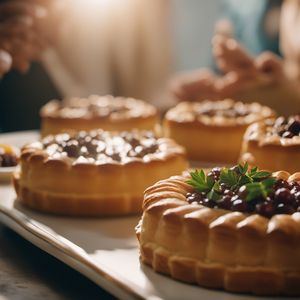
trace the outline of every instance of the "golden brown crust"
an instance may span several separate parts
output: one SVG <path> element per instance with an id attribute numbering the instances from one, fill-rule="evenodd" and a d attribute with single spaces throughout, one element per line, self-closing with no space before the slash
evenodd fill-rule
<path id="1" fill-rule="evenodd" d="M 41 135 L 44 136 L 51 134 L 56 134 L 68 130 L 90 130 L 99 128 L 110 131 L 116 131 L 137 129 L 144 130 L 158 130 L 158 113 L 155 107 L 141 100 L 130 98 L 126 98 L 107 96 L 100 97 L 93 95 L 87 98 L 73 98 L 67 99 L 62 102 L 55 100 L 49 102 L 41 108 L 40 115 L 42 120 L 41 127 Z"/>
<path id="2" fill-rule="evenodd" d="M 233 100 L 228 99 L 221 101 L 207 101 L 199 103 L 185 102 L 179 104 L 167 112 L 163 125 L 165 135 L 172 138 L 185 147 L 189 158 L 196 160 L 231 163 L 235 163 L 238 159 L 243 136 L 248 125 L 256 121 L 274 116 L 274 112 L 269 108 L 256 103 L 244 104 L 240 102 L 236 103 Z M 211 106 L 215 109 L 220 110 L 232 107 L 233 105 L 237 105 L 240 110 L 244 109 L 248 111 L 244 116 L 236 116 L 228 117 L 216 114 L 212 116 L 204 114 L 200 112 Z"/>
<path id="3" fill-rule="evenodd" d="M 171 121 L 177 122 L 183 124 L 191 124 L 194 126 L 201 126 L 201 124 L 208 126 L 223 127 L 228 127 L 240 125 L 248 125 L 258 121 L 275 115 L 274 111 L 268 107 L 255 102 L 251 103 L 247 103 L 237 102 L 231 99 L 226 99 L 219 101 L 211 101 L 207 100 L 202 102 L 182 102 L 167 112 L 166 118 Z M 234 108 L 233 107 L 239 111 L 244 111 L 242 115 L 237 115 L 229 116 L 216 113 L 212 115 L 203 113 L 206 111 L 212 110 L 216 112 Z"/>
<path id="4" fill-rule="evenodd" d="M 300 136 L 295 136 L 292 138 L 283 138 L 278 135 L 274 134 L 271 135 L 267 134 L 267 128 L 268 126 L 265 121 L 260 121 L 249 126 L 244 135 L 240 157 L 240 162 L 247 162 L 251 165 L 255 165 L 262 169 L 273 171 L 283 169 L 291 173 L 296 172 L 300 170 Z"/>
<path id="5" fill-rule="evenodd" d="M 263 295 L 276 295 L 280 294 L 293 295 L 300 295 L 300 213 L 295 213 L 291 215 L 276 215 L 270 219 L 255 214 L 251 215 L 219 209 L 212 209 L 201 205 L 187 204 L 185 193 L 190 192 L 190 188 L 185 182 L 189 176 L 176 176 L 159 182 L 145 191 L 143 216 L 136 230 L 140 245 L 141 260 L 155 270 L 182 281 L 212 288 L 222 288 L 228 291 L 237 292 L 248 292 Z M 281 178 L 300 181 L 300 172 L 292 175 L 284 171 L 273 174 Z"/>
<path id="6" fill-rule="evenodd" d="M 181 173 L 187 166 L 184 149 L 168 139 L 158 139 L 160 150 L 155 153 L 146 155 L 140 158 L 134 158 L 123 161 L 100 161 L 81 158 L 75 159 L 59 153 L 50 153 L 45 150 L 41 142 L 34 142 L 24 147 L 20 157 L 20 168 L 15 175 L 15 184 L 17 195 L 22 203 L 35 209 L 47 212 L 69 215 L 112 215 L 141 212 L 143 190 L 148 186 L 161 179 L 166 178 L 172 174 Z"/>
<path id="7" fill-rule="evenodd" d="M 46 213 L 50 213 L 62 215 L 77 216 L 108 216 L 132 214 L 137 213 L 141 211 L 141 198 L 138 196 L 127 197 L 121 196 L 110 197 L 104 196 L 88 196 L 72 194 L 52 193 L 46 193 L 43 191 L 36 191 L 24 186 L 20 185 L 19 174 L 15 173 L 13 178 L 14 186 L 21 203 L 30 208 Z"/>

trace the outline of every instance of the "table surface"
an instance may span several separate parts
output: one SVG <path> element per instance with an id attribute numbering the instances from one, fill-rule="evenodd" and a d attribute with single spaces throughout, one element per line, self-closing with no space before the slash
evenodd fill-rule
<path id="1" fill-rule="evenodd" d="M 47 300 L 66 299 L 116 299 L 83 276 L 33 245 L 19 236 L 14 232 L 0 224 L 0 299 L 28 299 L 32 300 L 39 299 Z"/>

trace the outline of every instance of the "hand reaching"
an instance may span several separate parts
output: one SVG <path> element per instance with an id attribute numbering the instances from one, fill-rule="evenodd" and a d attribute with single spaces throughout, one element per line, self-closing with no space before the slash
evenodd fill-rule
<path id="1" fill-rule="evenodd" d="M 282 59 L 270 52 L 264 52 L 255 58 L 250 55 L 237 41 L 231 38 L 221 37 L 216 36 L 213 41 L 213 50 L 216 61 L 221 71 L 225 74 L 219 78 L 215 83 L 216 91 L 223 97 L 230 97 L 240 92 L 244 92 L 248 90 L 256 89 L 268 86 L 283 78 L 284 76 Z"/>
<path id="2" fill-rule="evenodd" d="M 11 69 L 12 65 L 12 59 L 11 55 L 7 52 L 3 50 L 0 50 L 0 75 L 1 77 Z"/>
<path id="3" fill-rule="evenodd" d="M 170 91 L 175 97 L 181 101 L 195 101 L 199 100 L 199 94 L 203 98 L 211 99 L 215 99 L 217 93 L 215 83 L 217 80 L 217 76 L 207 69 L 203 69 L 180 74 L 174 77 L 170 82 Z"/>
<path id="4" fill-rule="evenodd" d="M 226 98 L 246 93 L 250 91 L 267 87 L 283 79 L 284 75 L 282 59 L 269 52 L 265 52 L 255 58 L 250 55 L 236 40 L 229 36 L 217 34 L 213 39 L 213 52 L 217 65 L 224 74 L 219 76 L 206 69 L 198 70 L 189 73 L 178 75 L 171 81 L 170 90 L 176 98 L 182 101 L 199 101 L 207 99 L 214 100 Z"/>
<path id="5" fill-rule="evenodd" d="M 0 4 L 0 75 L 1 77 L 11 69 L 15 69 L 21 72 L 26 72 L 30 65 L 31 61 L 37 60 L 44 49 L 52 42 L 55 25 L 51 22 L 50 17 L 52 5 L 56 4 L 57 0 L 12 0 L 7 2 Z"/>
<path id="6" fill-rule="evenodd" d="M 213 37 L 212 43 L 213 47 L 213 54 L 217 64 L 220 70 L 225 74 L 232 71 L 244 73 L 244 72 L 253 71 L 255 67 L 254 64 L 254 60 L 252 56 L 233 38 L 218 34 Z"/>

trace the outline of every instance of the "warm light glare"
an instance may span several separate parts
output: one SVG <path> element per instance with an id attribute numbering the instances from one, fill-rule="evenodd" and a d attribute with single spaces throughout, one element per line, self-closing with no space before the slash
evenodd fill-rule
<path id="1" fill-rule="evenodd" d="M 112 0 L 74 0 L 79 4 L 83 6 L 87 9 L 92 10 L 97 9 L 99 8 L 104 9 L 111 6 L 115 5 L 118 1 Z"/>
<path id="2" fill-rule="evenodd" d="M 116 1 L 113 0 L 88 0 L 84 1 L 87 5 L 92 6 L 107 6 L 112 3 Z"/>

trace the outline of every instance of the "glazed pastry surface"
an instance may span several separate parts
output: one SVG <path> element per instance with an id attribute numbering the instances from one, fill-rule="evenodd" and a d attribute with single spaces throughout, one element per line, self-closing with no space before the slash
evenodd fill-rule
<path id="1" fill-rule="evenodd" d="M 130 98 L 107 96 L 99 96 L 93 95 L 87 98 L 70 98 L 62 101 L 54 100 L 50 101 L 41 109 L 40 113 L 42 121 L 42 135 L 55 134 L 63 131 L 72 129 L 77 130 L 90 130 L 99 128 L 111 131 L 118 131 L 135 129 L 148 130 L 154 130 L 158 120 L 158 113 L 155 107 L 141 100 Z"/>
<path id="2" fill-rule="evenodd" d="M 249 124 L 275 115 L 275 113 L 269 108 L 256 103 L 245 104 L 241 102 L 236 102 L 230 99 L 226 99 L 221 101 L 204 101 L 199 103 L 191 102 L 182 102 L 167 112 L 163 125 L 165 135 L 172 138 L 186 148 L 188 157 L 192 160 L 228 163 L 236 163 L 239 157 L 241 144 L 245 131 Z"/>
<path id="3" fill-rule="evenodd" d="M 252 124 L 247 130 L 244 136 L 240 158 L 240 162 L 247 162 L 252 165 L 256 165 L 261 168 L 273 171 L 280 169 L 284 169 L 292 173 L 300 171 L 300 116 L 296 115 L 288 118 L 280 117 L 276 119 L 269 119 Z"/>
<path id="4" fill-rule="evenodd" d="M 141 210 L 142 195 L 145 188 L 158 180 L 183 171 L 187 166 L 184 149 L 171 140 L 164 138 L 156 138 L 152 132 L 142 131 L 115 133 L 98 130 L 89 132 L 78 132 L 49 136 L 40 141 L 35 142 L 25 146 L 22 150 L 20 161 L 20 169 L 15 175 L 15 188 L 21 202 L 30 207 L 43 211 L 61 214 L 84 215 L 113 215 L 135 213 Z"/>

